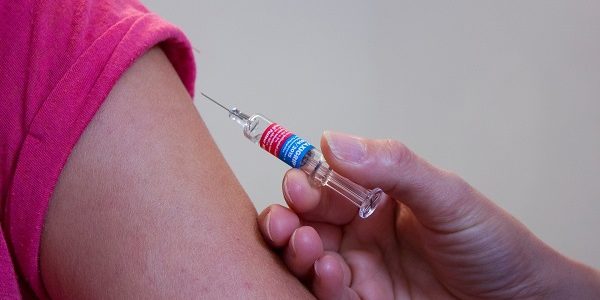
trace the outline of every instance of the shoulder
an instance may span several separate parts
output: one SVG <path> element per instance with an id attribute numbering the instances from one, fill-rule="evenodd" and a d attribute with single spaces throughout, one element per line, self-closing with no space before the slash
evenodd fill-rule
<path id="1" fill-rule="evenodd" d="M 195 69 L 190 45 L 182 31 L 147 10 L 137 1 L 76 0 L 66 1 L 0 1 L 0 93 L 3 97 L 0 112 L 0 148 L 5 152 L 0 159 L 0 194 L 9 245 L 13 245 L 19 272 L 40 296 L 43 292 L 40 276 L 38 259 L 41 231 L 49 201 L 62 170 L 74 146 L 117 82 L 134 61 L 156 45 L 160 45 L 189 97 L 193 90 Z"/>

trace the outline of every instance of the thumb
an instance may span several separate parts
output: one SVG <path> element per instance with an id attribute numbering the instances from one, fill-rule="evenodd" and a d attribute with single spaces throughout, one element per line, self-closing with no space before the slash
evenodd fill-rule
<path id="1" fill-rule="evenodd" d="M 335 170 L 353 181 L 370 188 L 379 187 L 392 197 L 408 206 L 423 225 L 440 230 L 445 230 L 445 226 L 465 218 L 472 209 L 480 209 L 486 207 L 484 197 L 479 194 L 457 175 L 433 166 L 417 155 L 401 143 L 393 140 L 372 140 L 344 134 L 325 131 L 321 143 L 321 148 L 329 165 Z M 446 228 L 451 231 L 456 228 Z"/>

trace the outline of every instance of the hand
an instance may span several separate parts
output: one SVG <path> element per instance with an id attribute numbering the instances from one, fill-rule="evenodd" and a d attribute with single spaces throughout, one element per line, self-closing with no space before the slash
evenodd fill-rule
<path id="1" fill-rule="evenodd" d="M 481 298 L 562 298 L 600 296 L 600 276 L 598 272 L 561 256 L 538 239 L 520 223 L 456 175 L 432 166 L 398 142 L 387 140 L 371 140 L 335 133 L 325 133 L 321 146 L 328 163 L 339 173 L 368 188 L 381 187 L 388 196 L 369 219 L 360 219 L 357 215 L 357 208 L 348 201 L 327 190 L 313 187 L 303 172 L 293 169 L 286 174 L 283 185 L 285 199 L 290 209 L 277 205 L 271 206 L 259 215 L 259 226 L 266 242 L 279 251 L 283 260 L 293 274 L 305 282 L 314 294 L 320 299 L 332 299 Z"/>

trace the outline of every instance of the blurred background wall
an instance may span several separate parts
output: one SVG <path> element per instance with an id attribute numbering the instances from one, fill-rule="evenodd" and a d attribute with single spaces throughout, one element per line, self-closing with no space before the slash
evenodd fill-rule
<path id="1" fill-rule="evenodd" d="M 563 253 L 598 268 L 600 261 L 600 1 L 314 1 L 245 1 L 141 0 L 151 9 L 182 28 L 201 53 L 197 58 L 197 91 L 201 90 L 229 105 L 237 105 L 242 111 L 263 113 L 318 145 L 323 129 L 330 129 L 371 137 L 399 139 L 434 164 L 456 172 L 523 222 L 542 239 Z M 217 107 L 196 96 L 197 107 L 227 160 L 259 211 L 271 203 L 283 203 L 280 186 L 286 166 L 243 138 L 240 129 Z"/>

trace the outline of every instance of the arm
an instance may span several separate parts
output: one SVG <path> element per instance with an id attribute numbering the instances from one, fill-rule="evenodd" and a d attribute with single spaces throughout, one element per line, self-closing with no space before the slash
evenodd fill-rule
<path id="1" fill-rule="evenodd" d="M 153 49 L 142 57 L 123 75 L 76 145 L 61 175 L 48 210 L 41 248 L 41 271 L 48 294 L 54 298 L 242 298 L 306 298 L 310 295 L 299 282 L 290 275 L 263 243 L 257 230 L 255 210 L 218 150 L 175 72 L 162 51 Z"/>

